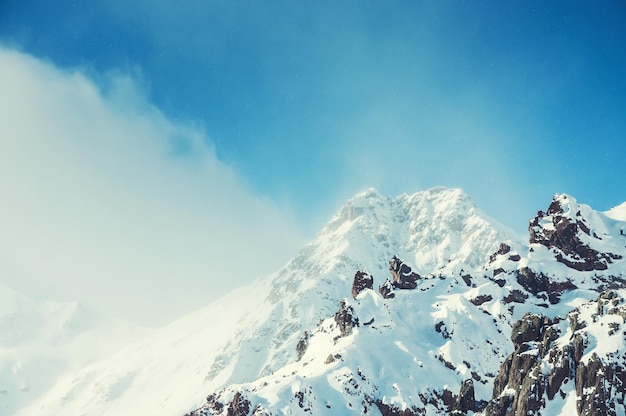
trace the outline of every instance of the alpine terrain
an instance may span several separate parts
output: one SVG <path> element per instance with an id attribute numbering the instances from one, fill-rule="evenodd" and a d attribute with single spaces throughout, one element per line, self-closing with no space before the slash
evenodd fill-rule
<path id="1" fill-rule="evenodd" d="M 526 240 L 484 215 L 461 189 L 437 188 L 391 199 L 371 189 L 349 200 L 309 244 L 279 271 L 240 288 L 160 330 L 145 334 L 140 340 L 76 370 L 65 371 L 32 401 L 14 410 L 18 414 L 92 414 L 227 415 L 232 416 L 350 414 L 395 415 L 624 415 L 626 386 L 626 203 L 602 214 L 566 195 L 557 195 L 529 223 L 529 235 Z M 237 283 L 237 265 L 233 263 L 231 280 Z"/>

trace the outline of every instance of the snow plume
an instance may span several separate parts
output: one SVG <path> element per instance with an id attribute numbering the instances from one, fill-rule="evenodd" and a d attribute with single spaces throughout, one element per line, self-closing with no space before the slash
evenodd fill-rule
<path id="1" fill-rule="evenodd" d="M 240 282 L 232 280 L 234 271 L 238 279 L 252 279 L 274 270 L 291 257 L 301 238 L 289 211 L 253 193 L 232 169 L 219 161 L 202 130 L 170 119 L 147 101 L 145 90 L 137 80 L 120 74 L 95 75 L 97 82 L 80 70 L 65 71 L 27 55 L 0 46 L 0 226 L 0 281 L 34 296 L 63 299 L 74 299 L 142 323 L 159 324 L 201 306 Z"/>

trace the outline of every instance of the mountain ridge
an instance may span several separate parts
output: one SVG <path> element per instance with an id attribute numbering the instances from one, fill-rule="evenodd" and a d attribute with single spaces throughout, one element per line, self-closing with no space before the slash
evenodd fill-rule
<path id="1" fill-rule="evenodd" d="M 535 378 L 508 377 L 514 371 L 506 367 L 529 350 L 528 343 L 543 334 L 540 328 L 528 338 L 518 336 L 529 313 L 545 312 L 548 326 L 594 300 L 600 292 L 614 299 L 623 296 L 625 266 L 623 256 L 626 240 L 617 232 L 623 225 L 564 194 L 556 194 L 546 213 L 541 211 L 529 223 L 529 244 L 502 243 L 479 272 L 456 279 L 453 273 L 430 273 L 402 291 L 396 283 L 393 297 L 376 293 L 375 288 L 366 287 L 353 300 L 343 299 L 338 312 L 321 323 L 314 332 L 303 339 L 316 353 L 301 352 L 300 360 L 256 382 L 233 385 L 208 396 L 206 404 L 190 415 L 349 414 L 380 413 L 384 415 L 463 414 L 482 412 L 487 415 L 513 415 L 518 409 L 536 414 L 548 405 L 557 414 L 565 414 L 572 409 L 571 400 L 561 403 L 562 409 L 553 401 L 555 388 L 541 390 L 531 380 L 554 380 L 551 371 L 539 372 L 549 364 L 533 368 Z M 408 333 L 419 334 L 427 340 L 420 345 L 405 332 L 408 327 Z M 609 414 L 600 412 L 589 413 L 590 405 L 576 407 L 581 414 Z M 577 380 L 577 391 L 582 393 L 587 382 Z M 538 396 L 533 405 L 526 405 L 532 392 Z M 427 382 L 418 376 L 424 367 L 428 375 Z M 394 255 L 390 269 L 393 276 L 397 259 Z M 581 402 L 598 402 L 585 396 Z M 424 305 L 419 309 L 411 308 L 414 303 Z M 551 349 L 550 337 L 544 349 Z M 606 271 L 612 273 L 604 276 L 597 273 Z M 541 359 L 527 362 L 542 364 Z"/>

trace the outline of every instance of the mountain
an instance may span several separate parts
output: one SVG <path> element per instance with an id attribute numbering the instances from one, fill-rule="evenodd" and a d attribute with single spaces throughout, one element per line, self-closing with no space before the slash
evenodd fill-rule
<path id="1" fill-rule="evenodd" d="M 350 199 L 312 241 L 279 271 L 238 288 L 204 308 L 146 336 L 111 355 L 59 376 L 50 388 L 14 413 L 22 415 L 47 414 L 279 415 L 334 414 L 431 415 L 464 414 L 506 415 L 521 414 L 624 414 L 621 376 L 626 351 L 621 330 L 626 268 L 626 203 L 602 214 L 566 195 L 555 195 L 547 210 L 530 219 L 528 242 L 484 215 L 460 189 L 437 188 L 390 199 L 371 189 Z M 233 264 L 232 285 L 237 285 L 237 264 Z"/>
<path id="2" fill-rule="evenodd" d="M 600 213 L 566 195 L 556 195 L 545 213 L 541 211 L 529 222 L 529 244 L 511 241 L 499 245 L 481 268 L 457 276 L 455 267 L 422 276 L 397 257 L 392 257 L 388 265 L 393 282 L 384 282 L 377 292 L 371 277 L 361 272 L 355 274 L 353 297 L 343 299 L 335 312 L 302 337 L 298 347 L 298 360 L 252 382 L 232 384 L 209 394 L 205 404 L 189 414 L 194 415 L 360 414 L 411 415 L 483 414 L 488 415 L 551 414 L 558 415 L 582 414 L 589 415 L 624 414 L 626 349 L 623 325 L 625 320 L 626 226 L 618 210 Z"/>
<path id="3" fill-rule="evenodd" d="M 297 359 L 296 347 L 305 331 L 311 332 L 321 320 L 333 315 L 341 299 L 350 293 L 356 270 L 367 270 L 381 285 L 389 274 L 388 261 L 396 254 L 411 261 L 416 272 L 422 275 L 452 276 L 456 279 L 481 267 L 502 241 L 517 242 L 516 234 L 484 215 L 464 192 L 458 189 L 436 188 L 428 191 L 391 198 L 383 196 L 371 188 L 349 200 L 322 230 L 279 271 L 233 291 L 228 295 L 214 301 L 207 307 L 180 320 L 111 356 L 59 379 L 53 389 L 23 409 L 23 414 L 68 412 L 72 414 L 182 414 L 200 406 L 207 393 L 229 384 L 251 382 L 261 377 L 270 376 Z M 233 267 L 233 285 L 237 284 L 236 263 Z"/>

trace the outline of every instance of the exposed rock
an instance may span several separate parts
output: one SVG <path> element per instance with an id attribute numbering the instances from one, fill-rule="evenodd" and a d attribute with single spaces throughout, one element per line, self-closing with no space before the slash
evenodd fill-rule
<path id="1" fill-rule="evenodd" d="M 299 339 L 297 346 L 296 344 L 297 361 L 300 361 L 305 353 L 308 347 L 310 335 L 306 330 L 303 336 L 300 340 Z"/>
<path id="2" fill-rule="evenodd" d="M 536 273 L 531 269 L 527 267 L 522 267 L 516 271 L 518 283 L 531 293 L 536 295 L 542 292 L 546 293 L 551 304 L 555 304 L 559 302 L 561 295 L 566 291 L 578 288 L 569 280 L 557 282 L 553 281 L 542 273 Z"/>
<path id="3" fill-rule="evenodd" d="M 229 405 L 227 409 L 227 416 L 248 416 L 250 409 L 250 402 L 246 398 L 241 392 L 237 392 L 234 397 L 232 401 Z"/>
<path id="4" fill-rule="evenodd" d="M 512 289 L 507 296 L 503 298 L 504 303 L 524 303 L 528 299 L 528 295 L 525 293 L 519 290 L 515 289 Z"/>
<path id="5" fill-rule="evenodd" d="M 220 399 L 220 395 L 212 394 L 207 397 L 207 403 L 202 407 L 185 415 L 188 416 L 204 416 L 213 415 L 236 416 L 247 416 L 250 412 L 251 404 L 244 394 L 238 391 L 234 395 L 227 407 Z M 258 411 L 258 405 L 253 414 L 255 416 L 260 416 L 264 414 Z"/>
<path id="6" fill-rule="evenodd" d="M 349 305 L 345 299 L 340 302 L 340 308 L 338 312 L 334 315 L 334 319 L 338 326 L 340 331 L 341 337 L 347 336 L 351 334 L 354 327 L 359 325 L 358 318 L 354 316 L 354 309 Z"/>
<path id="7" fill-rule="evenodd" d="M 512 328 L 511 339 L 516 347 L 525 342 L 532 341 L 538 341 L 541 334 L 541 331 L 544 325 L 551 323 L 548 318 L 540 314 L 526 313 L 522 319 L 514 323 Z"/>
<path id="8" fill-rule="evenodd" d="M 491 295 L 487 294 L 488 295 L 480 295 L 475 298 L 471 299 L 470 302 L 475 305 L 478 306 L 482 305 L 482 304 L 490 301 L 494 299 L 493 298 Z"/>
<path id="9" fill-rule="evenodd" d="M 423 414 L 422 409 L 401 409 L 395 406 L 386 404 L 380 400 L 376 400 L 374 403 L 380 412 L 382 416 L 417 416 Z"/>
<path id="10" fill-rule="evenodd" d="M 393 286 L 397 288 L 404 289 L 413 289 L 417 287 L 417 280 L 421 279 L 420 275 L 412 271 L 412 269 L 398 258 L 395 254 L 394 257 L 390 260 L 389 265 L 389 269 L 391 274 L 393 278 Z"/>
<path id="11" fill-rule="evenodd" d="M 626 395 L 626 371 L 624 363 L 625 356 L 608 350 L 602 357 L 595 350 L 590 357 L 582 360 L 589 342 L 588 337 L 596 338 L 599 331 L 606 331 L 609 336 L 621 337 L 614 328 L 624 321 L 622 314 L 626 313 L 624 299 L 615 292 L 607 291 L 600 294 L 595 304 L 585 305 L 586 317 L 592 311 L 591 322 L 581 322 L 581 310 L 576 309 L 568 314 L 569 330 L 573 332 L 566 344 L 560 334 L 567 328 L 559 319 L 551 320 L 539 314 L 527 314 L 513 325 L 511 338 L 516 351 L 505 359 L 494 382 L 493 398 L 487 405 L 484 412 L 486 416 L 540 415 L 547 402 L 558 398 L 562 399 L 566 397 L 563 386 L 569 384 L 569 389 L 575 388 L 577 413 L 581 415 L 602 416 L 619 414 L 618 409 L 624 409 L 624 399 Z M 618 317 L 617 324 L 609 318 L 604 324 L 598 318 L 607 315 Z M 593 335 L 589 335 L 590 325 L 593 325 Z"/>
<path id="12" fill-rule="evenodd" d="M 618 259 L 622 259 L 621 255 L 610 253 L 600 253 L 581 240 L 582 234 L 601 240 L 596 233 L 592 233 L 586 220 L 578 211 L 575 216 L 565 210 L 563 204 L 569 204 L 568 198 L 562 195 L 555 195 L 547 213 L 539 211 L 536 217 L 529 222 L 530 244 L 537 243 L 555 250 L 555 256 L 558 261 L 573 269 L 581 271 L 606 270 L 609 264 Z M 568 205 L 571 211 L 572 206 Z"/>
<path id="13" fill-rule="evenodd" d="M 490 256 L 490 263 L 493 263 L 496 259 L 498 255 L 504 255 L 510 252 L 511 248 L 510 246 L 505 243 L 501 243 L 498 250 Z"/>
<path id="14" fill-rule="evenodd" d="M 352 294 L 353 298 L 356 298 L 360 292 L 366 289 L 373 289 L 373 277 L 364 271 L 357 271 L 354 277 L 352 288 Z"/>
<path id="15" fill-rule="evenodd" d="M 382 297 L 386 299 L 390 299 L 395 297 L 394 289 L 393 285 L 389 279 L 386 279 L 382 286 L 379 287 L 379 292 L 382 296 Z"/>
<path id="16" fill-rule="evenodd" d="M 473 380 L 471 379 L 467 379 L 462 383 L 459 395 L 454 405 L 452 414 L 461 415 L 465 415 L 469 411 L 475 412 L 476 408 L 475 394 Z"/>
<path id="17" fill-rule="evenodd" d="M 460 276 L 468 287 L 472 287 L 472 279 L 471 275 L 468 274 L 464 274 Z"/>
<path id="18" fill-rule="evenodd" d="M 207 405 L 208 409 L 212 411 L 213 413 L 218 414 L 223 410 L 224 406 L 224 404 L 218 401 L 216 395 L 212 394 L 207 397 Z"/>

